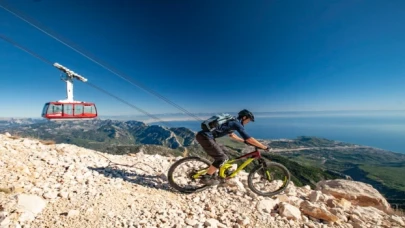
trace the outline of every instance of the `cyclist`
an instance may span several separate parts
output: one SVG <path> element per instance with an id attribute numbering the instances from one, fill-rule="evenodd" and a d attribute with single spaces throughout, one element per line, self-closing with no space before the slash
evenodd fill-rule
<path id="1" fill-rule="evenodd" d="M 222 145 L 216 142 L 216 138 L 222 137 L 228 134 L 229 137 L 235 140 L 242 142 L 246 142 L 253 145 L 265 150 L 268 150 L 269 148 L 265 146 L 252 137 L 245 131 L 244 126 L 251 121 L 254 122 L 254 115 L 249 111 L 243 108 L 238 114 L 237 118 L 226 122 L 212 131 L 206 131 L 202 130 L 197 133 L 196 138 L 198 142 L 203 148 L 206 153 L 214 159 L 214 162 L 212 163 L 207 171 L 207 174 L 203 175 L 201 179 L 201 183 L 208 185 L 215 185 L 219 184 L 219 181 L 213 178 L 213 174 L 228 160 L 228 156 L 226 154 L 227 149 Z M 238 132 L 242 138 L 238 137 L 234 132 L 234 130 Z"/>

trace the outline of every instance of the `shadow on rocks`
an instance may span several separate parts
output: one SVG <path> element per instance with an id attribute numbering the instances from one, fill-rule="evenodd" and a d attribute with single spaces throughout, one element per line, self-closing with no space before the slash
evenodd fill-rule
<path id="1" fill-rule="evenodd" d="M 109 167 L 88 167 L 89 170 L 97 171 L 98 173 L 102 174 L 107 177 L 112 178 L 120 178 L 128 182 L 140 185 L 147 187 L 158 189 L 174 192 L 174 191 L 169 185 L 165 176 L 164 175 L 158 176 L 160 175 L 139 174 L 134 171 L 130 170 L 126 170 L 120 169 L 116 167 L 112 167 L 108 166 Z"/>

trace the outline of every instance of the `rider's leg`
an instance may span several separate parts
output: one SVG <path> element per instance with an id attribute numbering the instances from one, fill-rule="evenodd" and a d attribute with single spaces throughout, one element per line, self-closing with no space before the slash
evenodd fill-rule
<path id="1" fill-rule="evenodd" d="M 215 154 L 210 155 L 215 159 L 215 160 L 210 167 L 207 172 L 207 174 L 212 174 L 214 173 L 229 159 L 226 152 L 227 152 L 227 148 L 223 145 L 218 143 L 214 140 L 215 146 Z"/>
<path id="2" fill-rule="evenodd" d="M 207 174 L 202 177 L 202 182 L 206 184 L 219 184 L 219 181 L 213 179 L 213 175 L 219 168 L 223 163 L 227 161 L 228 157 L 227 156 L 222 149 L 219 144 L 217 144 L 215 140 L 204 136 L 205 135 L 197 134 L 196 139 L 203 148 L 207 154 L 213 158 L 214 158 L 214 162 L 211 165 L 207 171 Z"/>
<path id="3" fill-rule="evenodd" d="M 212 165 L 208 168 L 207 173 L 207 174 L 212 175 L 217 171 L 217 168 L 211 164 Z"/>
<path id="4" fill-rule="evenodd" d="M 207 171 L 207 174 L 203 175 L 201 181 L 201 183 L 209 185 L 216 185 L 220 183 L 219 181 L 213 178 L 213 174 L 229 159 L 227 157 L 224 153 L 223 156 L 218 156 L 216 157 L 214 162 L 211 165 Z"/>

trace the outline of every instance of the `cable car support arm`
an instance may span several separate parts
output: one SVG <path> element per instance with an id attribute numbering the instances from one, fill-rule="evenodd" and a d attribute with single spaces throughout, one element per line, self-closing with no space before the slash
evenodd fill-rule
<path id="1" fill-rule="evenodd" d="M 67 83 L 67 85 L 66 89 L 67 95 L 66 100 L 61 100 L 58 102 L 75 102 L 73 98 L 73 79 L 77 79 L 84 82 L 87 82 L 87 79 L 71 70 L 57 63 L 54 63 L 53 65 L 64 73 L 64 77 L 60 78 Z"/>

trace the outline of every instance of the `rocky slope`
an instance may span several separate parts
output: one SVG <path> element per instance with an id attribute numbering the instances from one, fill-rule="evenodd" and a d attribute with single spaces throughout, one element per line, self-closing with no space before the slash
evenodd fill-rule
<path id="1" fill-rule="evenodd" d="M 229 186 L 224 187 L 216 186 L 204 192 L 187 195 L 173 191 L 168 185 L 166 175 L 168 168 L 178 157 L 165 157 L 158 155 L 148 155 L 141 152 L 133 155 L 109 155 L 67 144 L 53 144 L 49 142 L 0 134 L 0 227 L 178 227 L 327 227 L 405 227 L 405 218 L 395 214 L 381 194 L 369 185 L 359 182 L 344 180 L 319 181 L 315 190 L 308 186 L 296 187 L 291 183 L 284 193 L 271 198 L 257 196 L 247 188 L 246 173 L 230 182 Z"/>

